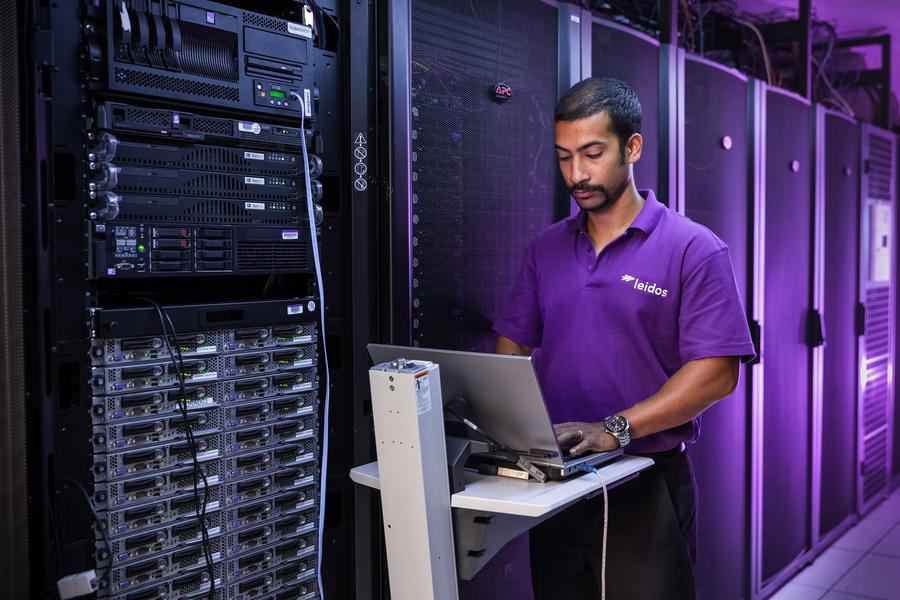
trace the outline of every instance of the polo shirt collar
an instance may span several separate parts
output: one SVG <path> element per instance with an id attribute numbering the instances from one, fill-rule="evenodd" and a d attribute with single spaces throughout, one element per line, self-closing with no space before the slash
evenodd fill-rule
<path id="1" fill-rule="evenodd" d="M 648 189 L 637 191 L 646 200 L 639 213 L 628 228 L 630 230 L 635 229 L 644 232 L 647 236 L 654 230 L 666 208 L 656 200 L 654 192 Z M 584 210 L 579 209 L 578 213 L 566 218 L 566 223 L 569 230 L 573 232 L 580 231 L 587 233 L 586 220 L 586 214 Z"/>

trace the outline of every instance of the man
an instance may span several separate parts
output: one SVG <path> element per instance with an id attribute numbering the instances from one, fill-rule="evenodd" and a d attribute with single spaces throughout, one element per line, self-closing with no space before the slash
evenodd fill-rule
<path id="1" fill-rule="evenodd" d="M 555 112 L 555 135 L 560 169 L 580 212 L 545 229 L 529 246 L 505 313 L 494 325 L 497 353 L 532 355 L 561 445 L 574 454 L 625 447 L 626 452 L 654 457 L 656 465 L 636 479 L 617 488 L 610 501 L 607 594 L 612 600 L 694 598 L 692 567 L 695 557 L 695 483 L 684 448 L 698 438 L 700 413 L 732 392 L 738 380 L 740 361 L 755 354 L 725 244 L 705 228 L 659 204 L 650 190 L 637 191 L 632 170 L 642 153 L 641 106 L 632 89 L 612 78 L 591 78 L 574 85 L 561 99 Z M 579 503 L 531 530 L 532 573 L 536 598 L 599 598 L 601 583 L 602 497 Z"/>

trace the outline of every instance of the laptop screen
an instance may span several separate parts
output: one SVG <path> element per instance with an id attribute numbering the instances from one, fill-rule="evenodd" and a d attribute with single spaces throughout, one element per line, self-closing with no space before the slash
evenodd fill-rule
<path id="1" fill-rule="evenodd" d="M 368 351 L 375 365 L 401 358 L 434 362 L 439 365 L 442 400 L 445 406 L 458 397 L 464 398 L 464 408 L 452 407 L 473 421 L 490 436 L 509 448 L 525 451 L 540 450 L 559 454 L 560 450 L 530 357 L 420 348 L 374 344 L 368 344 Z"/>

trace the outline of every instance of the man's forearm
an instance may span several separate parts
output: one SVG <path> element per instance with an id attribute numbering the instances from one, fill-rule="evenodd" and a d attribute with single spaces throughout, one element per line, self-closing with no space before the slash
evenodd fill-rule
<path id="1" fill-rule="evenodd" d="M 736 386 L 739 374 L 740 362 L 738 357 L 714 357 L 691 361 L 678 370 L 655 394 L 619 413 L 628 419 L 631 426 L 631 438 L 638 438 L 676 427 L 693 419 L 716 402 L 730 394 Z M 603 421 L 593 423 L 575 422 L 562 423 L 555 426 L 561 445 L 574 444 L 572 454 L 580 454 L 588 450 L 605 451 L 618 447 L 618 440 L 606 431 Z"/>
<path id="2" fill-rule="evenodd" d="M 631 426 L 631 435 L 635 438 L 646 436 L 678 426 L 689 421 L 700 414 L 716 402 L 732 393 L 737 383 L 739 374 L 740 362 L 737 357 L 716 357 L 696 360 L 687 363 L 680 369 L 653 395 L 620 413 L 627 418 Z"/>

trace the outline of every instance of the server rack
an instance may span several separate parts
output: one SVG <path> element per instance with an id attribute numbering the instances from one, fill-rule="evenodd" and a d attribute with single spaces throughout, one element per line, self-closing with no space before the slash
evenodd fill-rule
<path id="1" fill-rule="evenodd" d="M 27 295 L 28 355 L 34 358 L 28 382 L 34 401 L 30 427 L 32 471 L 35 589 L 48 589 L 60 575 L 95 568 L 100 598 L 319 598 L 324 515 L 321 501 L 326 484 L 327 374 L 318 250 L 329 241 L 324 216 L 341 204 L 339 140 L 343 115 L 337 73 L 341 46 L 336 3 L 298 4 L 283 9 L 262 3 L 247 11 L 240 3 L 129 0 L 26 5 L 23 15 L 33 28 L 30 115 L 34 130 L 26 148 L 38 167 L 28 183 L 26 259 L 33 275 Z"/>
<path id="2" fill-rule="evenodd" d="M 752 284 L 749 234 L 752 224 L 749 193 L 749 161 L 752 137 L 749 130 L 747 77 L 723 66 L 679 51 L 679 105 L 684 109 L 678 120 L 683 141 L 678 157 L 679 205 L 689 218 L 709 228 L 728 245 L 738 289 L 745 307 L 749 309 Z M 703 414 L 701 436 L 690 452 L 698 487 L 701 509 L 698 514 L 698 561 L 695 571 L 698 596 L 704 598 L 737 598 L 743 595 L 748 583 L 748 518 L 749 512 L 747 472 L 749 431 L 747 425 L 748 368 L 743 368 L 735 391 Z M 733 577 L 721 578 L 723 572 L 733 573 Z M 728 552 L 717 551 L 728 547 Z"/>
<path id="3" fill-rule="evenodd" d="M 896 177 L 895 136 L 870 125 L 863 125 L 861 135 L 860 248 L 858 328 L 860 332 L 857 449 L 858 473 L 856 502 L 859 512 L 863 515 L 883 498 L 890 480 L 893 440 L 893 380 L 895 335 L 894 326 L 895 284 L 892 273 L 894 218 L 896 190 L 893 183 Z"/>
<path id="4" fill-rule="evenodd" d="M 821 475 L 818 492 L 818 517 L 813 529 L 814 535 L 821 543 L 827 543 L 845 530 L 855 518 L 856 458 L 855 437 L 846 436 L 848 424 L 855 422 L 858 371 L 857 367 L 858 333 L 856 328 L 857 288 L 859 264 L 859 243 L 860 125 L 843 114 L 817 107 L 817 150 L 820 156 L 817 180 L 823 210 L 821 215 L 823 244 L 821 273 L 822 313 L 826 343 L 823 349 L 821 395 L 821 442 L 813 452 L 821 457 L 816 468 Z"/>
<path id="5" fill-rule="evenodd" d="M 390 339 L 392 343 L 486 351 L 493 350 L 492 320 L 501 312 L 529 241 L 556 218 L 569 213 L 553 149 L 553 113 L 559 93 L 581 78 L 583 10 L 553 1 L 531 0 L 525 3 L 471 3 L 442 0 L 396 0 L 390 3 L 391 132 L 392 188 L 390 226 Z M 526 540 L 519 538 L 470 582 L 461 582 L 462 597 L 513 598 L 530 590 Z"/>
<path id="6" fill-rule="evenodd" d="M 752 366 L 751 429 L 751 592 L 754 598 L 776 589 L 800 567 L 811 544 L 808 533 L 811 516 L 811 427 L 810 422 L 811 348 L 820 341 L 811 339 L 809 326 L 813 296 L 813 227 L 811 113 L 809 102 L 792 94 L 754 81 L 751 99 L 754 135 L 754 252 L 753 257 L 754 289 L 751 313 L 759 328 L 760 362 Z M 797 133 L 788 139 L 778 134 L 788 128 Z"/>
<path id="7" fill-rule="evenodd" d="M 3 399 L 3 416 L 0 420 L 0 478 L 6 482 L 5 492 L 0 497 L 0 511 L 6 523 L 0 537 L 0 571 L 12 575 L 6 578 L 5 593 L 14 598 L 28 598 L 31 567 L 28 560 L 34 541 L 24 517 L 29 503 L 26 423 L 28 402 L 26 383 L 25 327 L 22 317 L 24 311 L 23 298 L 26 280 L 21 254 L 23 231 L 23 173 L 27 167 L 22 160 L 21 140 L 27 138 L 29 130 L 21 118 L 26 96 L 19 69 L 25 48 L 17 32 L 17 26 L 21 21 L 16 3 L 6 3 L 0 9 L 0 21 L 3 29 L 0 33 L 0 77 L 6 98 L 0 118 L 0 234 L 0 268 L 5 276 L 0 295 L 0 359 L 3 365 L 3 374 L 0 378 L 0 395 Z"/>
<path id="8" fill-rule="evenodd" d="M 641 159 L 634 167 L 634 178 L 639 189 L 659 190 L 659 173 L 664 171 L 659 167 L 665 162 L 673 161 L 674 157 L 668 155 L 669 141 L 668 131 L 662 136 L 659 127 L 659 117 L 661 96 L 660 75 L 662 64 L 659 41 L 647 35 L 622 25 L 594 16 L 591 20 L 590 48 L 591 56 L 590 70 L 584 76 L 613 77 L 623 80 L 635 91 L 642 105 L 643 119 L 641 134 L 646 141 L 642 151 Z M 660 196 L 661 202 L 675 208 L 673 199 Z"/>

